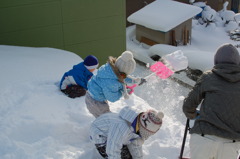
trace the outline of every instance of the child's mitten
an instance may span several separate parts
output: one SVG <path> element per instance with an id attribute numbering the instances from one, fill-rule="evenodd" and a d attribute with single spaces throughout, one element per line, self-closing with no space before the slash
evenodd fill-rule
<path id="1" fill-rule="evenodd" d="M 129 95 L 127 87 L 126 89 L 126 84 L 124 84 L 124 89 L 123 87 L 124 91 L 123 89 L 123 95 L 124 99 L 129 99 Z"/>
<path id="2" fill-rule="evenodd" d="M 129 99 L 129 96 L 126 92 L 124 95 L 124 99 Z"/>
<path id="3" fill-rule="evenodd" d="M 134 78 L 133 81 L 134 83 L 139 84 L 141 82 L 141 78 Z"/>
<path id="4" fill-rule="evenodd" d="M 141 78 L 141 80 L 139 84 L 138 83 L 139 86 L 148 81 L 144 78 Z"/>
<path id="5" fill-rule="evenodd" d="M 138 77 L 137 78 L 133 78 L 133 82 L 139 85 L 141 85 L 146 82 L 146 79 Z"/>

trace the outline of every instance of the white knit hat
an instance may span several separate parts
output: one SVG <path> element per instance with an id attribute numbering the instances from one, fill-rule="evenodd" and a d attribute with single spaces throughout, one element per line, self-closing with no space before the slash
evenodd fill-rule
<path id="1" fill-rule="evenodd" d="M 162 119 L 164 116 L 163 112 L 157 112 L 153 110 L 149 110 L 149 111 L 139 114 L 139 131 L 140 135 L 144 140 L 148 139 L 148 137 L 156 133 L 160 128 L 162 124 Z"/>
<path id="2" fill-rule="evenodd" d="M 134 59 L 133 60 L 133 55 L 130 51 L 126 51 L 122 53 L 121 56 L 118 57 L 115 63 L 115 66 L 118 68 L 119 72 L 125 73 L 127 75 L 132 74 L 130 73 L 134 72 L 136 65 L 136 63 Z"/>

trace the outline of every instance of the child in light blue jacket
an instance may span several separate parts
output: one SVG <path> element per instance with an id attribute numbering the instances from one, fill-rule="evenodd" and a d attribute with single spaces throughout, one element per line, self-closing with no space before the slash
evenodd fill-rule
<path id="1" fill-rule="evenodd" d="M 73 98 L 83 96 L 86 94 L 87 87 L 87 83 L 93 75 L 93 73 L 92 73 L 98 66 L 98 60 L 95 56 L 91 55 L 88 55 L 84 60 L 84 61 L 78 64 L 73 66 L 73 68 L 64 74 L 60 82 L 60 90 L 68 96 L 68 97 Z"/>
<path id="2" fill-rule="evenodd" d="M 90 129 L 90 139 L 95 145 L 99 153 L 106 159 L 142 159 L 143 157 L 142 146 L 145 140 L 149 138 L 149 137 L 157 132 L 160 128 L 162 124 L 162 119 L 165 115 L 161 112 L 158 112 L 154 110 L 149 110 L 146 112 L 137 111 L 127 106 L 121 110 L 119 114 L 110 112 L 101 115 L 92 122 Z"/>
<path id="3" fill-rule="evenodd" d="M 88 85 L 88 90 L 86 94 L 85 101 L 88 109 L 90 113 L 97 117 L 102 114 L 110 111 L 108 103 L 108 101 L 113 102 L 117 101 L 118 100 L 122 97 L 124 96 L 125 100 L 129 98 L 126 87 L 126 83 L 139 83 L 141 82 L 141 78 L 136 78 L 129 76 L 135 69 L 136 65 L 136 63 L 131 52 L 129 51 L 124 51 L 121 56 L 117 58 L 109 57 L 109 59 L 107 63 L 99 68 L 97 74 L 95 75 L 89 80 Z"/>

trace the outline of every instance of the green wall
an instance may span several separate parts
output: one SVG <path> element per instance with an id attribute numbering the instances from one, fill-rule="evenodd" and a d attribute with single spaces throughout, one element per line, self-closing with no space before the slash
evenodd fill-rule
<path id="1" fill-rule="evenodd" d="M 68 50 L 80 55 L 83 58 L 89 54 L 93 54 L 99 58 L 101 64 L 105 63 L 108 56 L 119 56 L 126 48 L 126 43 L 125 34 L 126 30 L 125 7 L 125 0 L 0 0 L 0 44 L 3 45 L 29 46 L 38 47 L 50 47 Z"/>

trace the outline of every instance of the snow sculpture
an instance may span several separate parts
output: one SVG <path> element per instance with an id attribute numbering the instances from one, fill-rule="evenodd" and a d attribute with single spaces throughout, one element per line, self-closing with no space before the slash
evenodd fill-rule
<path id="1" fill-rule="evenodd" d="M 211 22 L 215 19 L 216 15 L 216 11 L 209 6 L 206 6 L 202 12 L 202 18 L 206 23 L 210 23 Z"/>
<path id="2" fill-rule="evenodd" d="M 180 50 L 178 50 L 174 52 L 163 57 L 163 59 L 166 64 L 166 66 L 167 66 L 175 72 L 178 71 L 186 69 L 188 66 L 188 60 L 186 56 L 184 56 L 183 52 Z"/>

